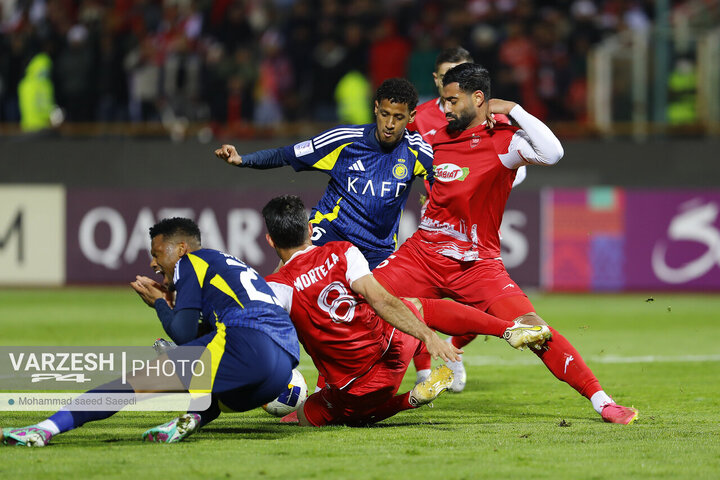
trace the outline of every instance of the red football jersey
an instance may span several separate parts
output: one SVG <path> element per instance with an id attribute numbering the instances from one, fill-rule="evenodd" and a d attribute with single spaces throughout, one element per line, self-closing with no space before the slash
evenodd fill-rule
<path id="1" fill-rule="evenodd" d="M 424 140 L 432 146 L 434 146 L 436 135 L 448 124 L 444 110 L 440 104 L 441 98 L 437 98 L 423 103 L 418 106 L 416 110 L 416 115 L 413 122 L 407 125 L 408 130 L 419 132 Z M 498 125 L 506 124 L 510 126 L 510 120 L 506 115 L 500 114 L 495 114 L 494 117 Z M 425 187 L 427 192 L 431 191 L 429 183 L 425 180 Z"/>
<path id="2" fill-rule="evenodd" d="M 423 103 L 417 106 L 416 113 L 414 120 L 406 126 L 411 131 L 416 131 L 420 133 L 424 140 L 432 145 L 435 134 L 445 126 L 447 125 L 447 121 L 445 117 L 445 113 L 440 105 L 440 99 L 438 98 Z"/>
<path id="3" fill-rule="evenodd" d="M 442 255 L 464 261 L 500 258 L 499 230 L 505 205 L 518 169 L 528 164 L 543 165 L 554 165 L 562 158 L 564 151 L 558 139 L 546 125 L 528 113 L 519 105 L 515 105 L 509 113 L 523 129 L 505 124 L 498 124 L 492 129 L 488 129 L 484 124 L 451 134 L 444 128 L 435 135 L 433 143 L 435 180 L 429 203 L 421 220 L 420 229 L 416 234 L 421 241 L 428 242 L 430 248 Z"/>
<path id="4" fill-rule="evenodd" d="M 466 261 L 500 258 L 500 242 L 498 234 L 506 202 L 511 190 L 517 169 L 508 168 L 500 161 L 500 155 L 507 154 L 513 136 L 519 128 L 508 125 L 497 125 L 492 130 L 481 125 L 455 134 L 449 134 L 445 127 L 434 136 L 434 159 L 435 181 L 429 203 L 421 220 L 420 229 L 417 234 L 421 240 L 432 243 L 431 248 L 442 255 Z"/>
<path id="5" fill-rule="evenodd" d="M 367 371 L 385 353 L 395 329 L 381 319 L 364 299 L 352 290 L 351 283 L 370 273 L 368 264 L 360 251 L 349 242 L 338 241 L 319 246 L 312 246 L 295 254 L 279 271 L 265 278 L 284 308 L 288 311 L 297 331 L 298 337 L 320 373 L 324 376 L 327 384 L 337 388 L 342 388 Z"/>

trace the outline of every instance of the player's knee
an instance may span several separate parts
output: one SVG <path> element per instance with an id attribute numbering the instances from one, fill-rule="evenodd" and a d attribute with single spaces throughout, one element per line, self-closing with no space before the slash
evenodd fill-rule
<path id="1" fill-rule="evenodd" d="M 541 317 L 534 312 L 532 312 L 519 316 L 514 321 L 521 323 L 525 325 L 548 325 Z"/>

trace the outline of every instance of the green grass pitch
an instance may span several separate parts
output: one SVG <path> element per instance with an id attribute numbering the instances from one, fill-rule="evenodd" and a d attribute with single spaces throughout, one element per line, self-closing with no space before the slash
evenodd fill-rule
<path id="1" fill-rule="evenodd" d="M 585 399 L 553 377 L 532 353 L 514 351 L 501 339 L 480 337 L 465 349 L 469 381 L 464 394 L 444 394 L 430 407 L 402 413 L 373 427 L 306 429 L 281 424 L 262 410 L 224 415 L 183 443 L 171 445 L 144 444 L 139 437 L 146 428 L 168 421 L 175 413 L 149 412 L 125 412 L 54 438 L 50 446 L 42 449 L 0 447 L 0 472 L 4 478 L 100 478 L 379 479 L 400 478 L 423 479 L 527 478 L 610 479 L 633 478 L 720 478 L 720 296 L 653 293 L 654 301 L 648 301 L 649 294 L 636 293 L 619 295 L 530 295 L 539 314 L 575 344 L 608 392 L 619 402 L 640 409 L 640 420 L 630 426 L 604 424 Z M 163 333 L 153 311 L 145 306 L 129 288 L 72 288 L 57 290 L 0 290 L 0 345 L 147 345 Z M 45 419 L 44 412 L 0 412 L 0 426 L 21 426 Z M 317 375 L 306 356 L 300 365 L 311 387 Z M 411 389 L 415 373 L 412 367 L 400 390 Z"/>

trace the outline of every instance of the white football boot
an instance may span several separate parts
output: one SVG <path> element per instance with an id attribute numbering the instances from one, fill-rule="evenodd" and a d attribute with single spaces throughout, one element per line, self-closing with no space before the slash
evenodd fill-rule
<path id="1" fill-rule="evenodd" d="M 463 391 L 465 387 L 467 379 L 467 375 L 462 359 L 462 355 L 460 355 L 460 361 L 446 362 L 446 365 L 452 370 L 454 377 L 453 384 L 447 389 L 451 392 L 455 393 L 459 393 Z M 449 343 L 451 342 L 452 338 L 450 337 L 445 340 Z"/>

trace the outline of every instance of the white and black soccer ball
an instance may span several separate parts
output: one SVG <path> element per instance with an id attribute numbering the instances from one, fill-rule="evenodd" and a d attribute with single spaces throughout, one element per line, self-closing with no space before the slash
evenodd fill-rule
<path id="1" fill-rule="evenodd" d="M 275 400 L 263 405 L 263 409 L 267 412 L 277 417 L 283 417 L 296 410 L 304 403 L 308 396 L 308 390 L 306 382 L 303 375 L 295 368 L 292 373 L 292 377 L 287 387 Z"/>

